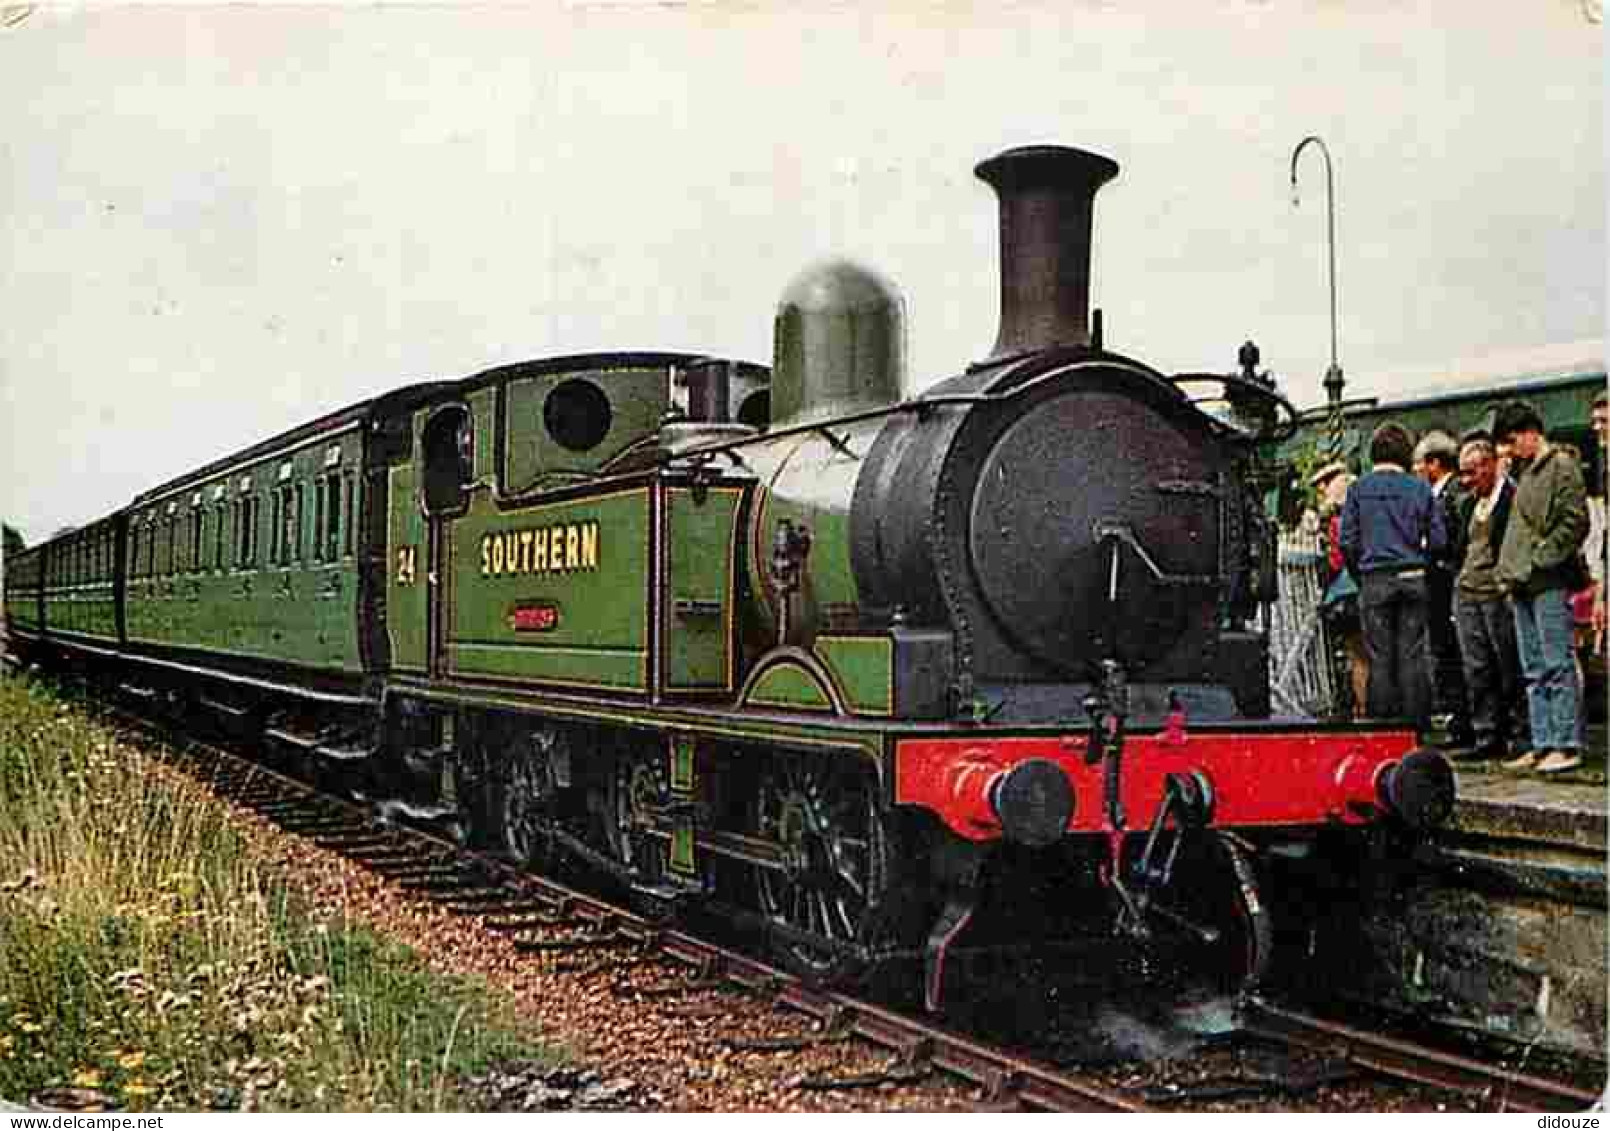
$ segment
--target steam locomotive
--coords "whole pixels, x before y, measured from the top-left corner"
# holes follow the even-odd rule
[[[258,742],[279,758],[539,869],[588,869],[671,915],[693,908],[762,930],[785,963],[825,981],[849,979],[897,955],[918,955],[926,1004],[941,1007],[947,956],[973,920],[982,892],[1024,861],[1056,861],[1057,898],[1090,934],[1219,954],[1242,980],[1263,976],[1282,932],[1289,861],[1348,854],[1372,829],[1429,830],[1451,812],[1451,769],[1407,724],[1343,726],[1269,717],[1267,645],[1258,614],[1274,594],[1273,547],[1253,474],[1260,431],[1206,412],[1186,391],[1187,381],[1106,349],[1088,306],[1093,198],[1118,165],[1078,149],[1043,146],[1006,151],[975,170],[999,195],[1002,323],[989,356],[904,400],[904,304],[890,283],[855,263],[831,260],[797,276],[776,307],[774,367],[679,353],[611,353],[538,360],[406,387],[336,412],[145,492],[117,513],[30,550],[8,565],[5,597],[13,649],[42,664],[74,666]],[[1278,398],[1254,381],[1222,376],[1227,396],[1266,422]]]

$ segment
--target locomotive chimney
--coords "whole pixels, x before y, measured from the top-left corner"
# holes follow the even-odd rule
[[[976,166],[975,174],[994,188],[999,196],[1001,281],[1001,315],[999,333],[989,361],[1051,347],[1091,344],[1088,316],[1093,201],[1096,191],[1119,172],[1117,163],[1101,155],[1061,146],[1033,146],[1008,150]]]

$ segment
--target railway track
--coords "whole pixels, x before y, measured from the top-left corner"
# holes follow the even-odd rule
[[[144,716],[107,706],[115,721],[156,741],[156,756],[287,831],[337,853],[454,915],[472,917],[486,930],[511,935],[516,950],[590,972],[612,973],[620,997],[671,997],[708,991],[762,997],[776,1008],[808,1019],[814,1031],[799,1036],[728,1041],[737,1051],[785,1054],[826,1042],[861,1041],[890,1055],[888,1068],[858,1076],[799,1076],[795,1085],[804,1091],[912,1087],[939,1077],[965,1083],[988,1111],[1141,1112],[1176,1106],[1179,1098],[1111,1086],[1096,1073],[1074,1071],[878,1003],[818,988],[747,954],[647,918],[610,900],[516,868],[496,856],[469,850],[447,835],[411,824],[405,807],[382,811],[326,792],[218,746],[179,734]],[[1234,1037],[1306,1049],[1347,1071],[1480,1097],[1485,1110],[1555,1112],[1587,1109],[1600,1099],[1592,1092],[1312,1016],[1253,996],[1241,1001]],[[629,972],[647,966],[669,968],[669,975],[646,987],[630,981]],[[1219,1099],[1210,1089],[1200,1089],[1194,1099]]]
[[[622,994],[660,995],[715,990],[764,995],[774,1007],[796,1013],[815,1023],[818,1031],[807,1036],[741,1044],[742,1051],[783,1051],[825,1041],[860,1040],[894,1055],[894,1065],[885,1072],[838,1077],[801,1076],[796,1085],[805,1090],[839,1090],[911,1085],[935,1075],[953,1078],[977,1089],[987,1109],[1072,1112],[1135,1112],[1151,1110],[1145,1103],[1091,1080],[1015,1054],[938,1025],[844,994],[819,989],[756,958],[655,922],[623,906],[541,876],[520,871],[498,857],[469,850],[446,836],[379,817],[367,806],[318,791],[306,783],[211,744],[176,735],[144,718],[117,708],[116,719],[159,742],[158,758],[210,785],[221,797],[252,809],[281,828],[341,854],[412,893],[456,914],[475,917],[485,929],[515,935],[515,949],[533,955],[574,955],[595,969],[622,972],[649,962],[671,963],[676,975],[647,990],[621,987]]]
[[[1539,1076],[1519,1072],[1295,1011],[1256,996],[1241,1002],[1241,1023],[1250,1034],[1306,1047],[1365,1070],[1398,1079],[1486,1097],[1499,1112],[1549,1112],[1583,1110],[1601,1101],[1597,1094]]]

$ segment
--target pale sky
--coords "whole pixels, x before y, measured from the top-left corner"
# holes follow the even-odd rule
[[[1253,336],[1294,401],[1316,403],[1328,355],[1323,162],[1304,154],[1301,207],[1290,204],[1287,162],[1304,134],[1323,135],[1335,160],[1341,361],[1350,378],[1604,336],[1606,266],[1603,11],[1597,0],[1530,0],[1523,4],[1246,2],[886,4],[595,3],[430,7],[41,7],[13,23],[0,3],[0,513],[33,540],[116,509],[141,489],[338,406],[398,385],[548,354],[620,347],[702,351],[770,362],[773,304],[794,273],[827,253],[855,255],[895,281],[907,296],[911,392],[988,353],[997,322],[996,203],[971,166],[1007,146],[1058,142],[1109,154],[1123,171],[1097,198],[1093,304],[1104,308],[1108,346],[1167,370],[1232,368],[1240,341]]]

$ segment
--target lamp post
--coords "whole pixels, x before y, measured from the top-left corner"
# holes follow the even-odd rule
[[[1344,385],[1343,372],[1337,359],[1336,281],[1334,185],[1332,162],[1328,149],[1322,139],[1314,134],[1302,139],[1293,150],[1290,165],[1291,200],[1295,208],[1299,203],[1297,172],[1300,155],[1312,142],[1319,150],[1325,162],[1326,189],[1331,352],[1329,366],[1325,375],[1324,384],[1329,404],[1334,411],[1339,407]]]

